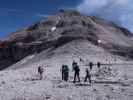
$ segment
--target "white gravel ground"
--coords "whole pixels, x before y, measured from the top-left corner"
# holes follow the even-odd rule
[[[75,42],[70,43],[56,50],[52,53],[52,56],[46,53],[46,51],[43,52],[37,55],[37,54],[27,57],[21,61],[16,64],[12,66],[6,70],[0,72],[0,100],[133,100],[133,69],[132,65],[124,64],[125,63],[132,63],[132,61],[128,62],[123,58],[117,56],[113,56],[109,53],[108,53],[101,48],[87,43],[86,41],[81,41],[78,44],[76,40]],[[93,83],[92,84],[86,83],[83,82],[85,74],[85,68],[88,67],[87,65],[89,61],[93,61],[95,64],[97,61],[101,61],[103,63],[118,63],[122,65],[108,65],[102,66],[101,71],[102,72],[98,72],[98,70],[96,66],[95,65],[91,73],[93,74],[92,79]],[[73,78],[73,74],[71,64],[72,64],[72,60],[76,60],[80,66],[81,70],[80,75],[81,79],[81,83],[72,84]],[[61,74],[60,69],[62,64],[68,64],[70,69],[70,77],[68,82],[65,82],[61,81]],[[43,76],[43,80],[38,80],[37,68],[40,64],[41,65],[43,66],[45,70]],[[83,59],[83,61],[79,61],[79,57]],[[108,70],[109,66],[111,70]],[[78,45],[73,45],[77,43]],[[95,76],[98,75],[100,76]]]

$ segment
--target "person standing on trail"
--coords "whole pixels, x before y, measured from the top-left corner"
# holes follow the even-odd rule
[[[97,68],[100,69],[101,67],[101,63],[99,62],[97,62]]]
[[[68,65],[62,65],[62,80],[67,81],[68,81],[69,77],[69,69]]]
[[[64,81],[66,81],[67,82],[69,78],[69,69],[68,65],[64,65]]]
[[[74,74],[74,82],[73,80],[74,84],[78,78],[78,82],[80,82],[80,78],[79,73],[80,75],[80,69],[77,63],[76,62],[73,66]]]
[[[85,61],[81,58],[80,57],[80,62],[84,62]]]
[[[90,72],[88,68],[86,68],[86,74],[84,82],[88,82],[87,81],[88,78],[90,83],[91,83],[91,76]]]
[[[63,64],[61,70],[62,76],[62,80],[64,80],[64,66]]]
[[[89,65],[91,71],[93,67],[93,62],[90,62]]]
[[[38,69],[39,79],[42,80],[43,78],[43,74],[44,70],[42,66],[39,66]]]

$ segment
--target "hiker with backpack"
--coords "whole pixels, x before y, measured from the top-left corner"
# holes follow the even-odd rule
[[[43,78],[43,74],[44,70],[42,66],[39,66],[38,69],[39,79],[42,80]]]
[[[97,68],[100,69],[101,67],[101,63],[99,62],[97,62]]]
[[[62,65],[62,70],[61,68],[62,74],[62,80],[66,81],[67,82],[69,78],[69,69],[68,65]]]
[[[80,70],[79,65],[75,62],[74,61],[72,65],[74,73],[74,78],[73,82],[75,83],[77,79],[79,83],[80,81],[80,75],[79,77],[80,73]]]
[[[88,68],[86,68],[86,74],[84,82],[88,82],[87,81],[88,78],[90,83],[91,83],[91,76],[90,72]]]
[[[101,63],[99,62],[97,62],[98,73],[99,72],[100,72],[101,67]]]
[[[92,69],[94,64],[92,63],[94,62],[90,62],[89,65],[91,71]]]

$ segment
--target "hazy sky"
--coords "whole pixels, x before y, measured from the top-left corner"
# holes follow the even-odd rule
[[[82,12],[87,14],[92,15],[92,14],[95,15],[99,16],[112,21],[124,27],[129,29],[129,30],[133,32],[133,0],[81,0],[83,1],[79,4],[77,8],[78,8],[78,10]]]
[[[54,14],[58,11],[59,8],[73,8],[80,11],[82,13],[90,15],[94,15],[99,16],[112,21],[123,26],[127,28],[131,31],[133,31],[133,8],[132,3],[133,5],[133,0],[0,0],[0,37],[4,37],[5,36],[9,33],[14,32],[19,29],[23,28],[41,19],[42,19],[43,16]]]

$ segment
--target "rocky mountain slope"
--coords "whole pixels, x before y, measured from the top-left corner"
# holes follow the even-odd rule
[[[74,53],[73,49],[68,49],[68,48],[61,50],[59,49],[61,48],[67,44],[68,45],[75,41],[77,42],[80,47],[80,44],[84,47],[81,48],[86,50],[82,50],[88,52],[88,55],[87,53],[83,54],[90,57],[91,51],[89,51],[89,44],[95,47],[101,48],[102,51],[103,49],[103,55],[105,51],[106,52],[111,55],[115,55],[122,56],[128,58],[133,58],[132,51],[133,42],[132,39],[132,35],[129,31],[124,28],[119,27],[113,23],[104,20],[96,17],[88,16],[81,15],[79,12],[75,11],[69,11],[61,10],[55,15],[51,16],[24,29],[11,34],[9,37],[4,40],[0,42],[0,69],[2,69],[6,68],[11,65],[30,55],[34,54],[38,54],[43,51],[45,52],[43,56],[50,57],[48,56],[53,57],[52,53],[57,51],[58,50],[60,51],[60,55],[65,54],[63,53],[69,51]],[[97,51],[97,49],[92,47],[92,51]],[[80,55],[78,52],[80,52],[80,50],[78,51],[77,49],[77,54]],[[81,49],[79,46],[78,48]]]

